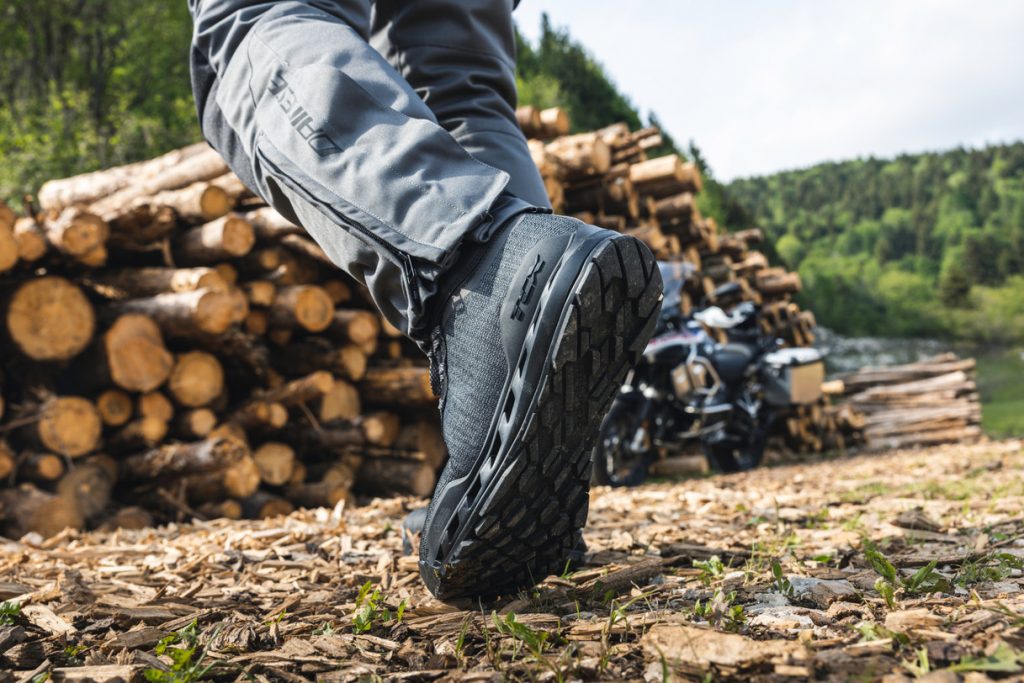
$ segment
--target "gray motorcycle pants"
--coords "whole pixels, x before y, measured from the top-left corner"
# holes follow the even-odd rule
[[[195,25],[191,58],[193,88],[203,133],[245,183],[286,216],[303,226],[335,263],[365,285],[386,318],[416,340],[427,334],[425,303],[436,289],[437,277],[452,264],[464,240],[482,241],[517,212],[549,208],[545,190],[515,119],[513,0],[375,0],[188,0]]]

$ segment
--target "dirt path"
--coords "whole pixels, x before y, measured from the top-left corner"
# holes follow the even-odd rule
[[[184,683],[198,678],[268,680],[471,680],[774,679],[894,680],[928,672],[939,681],[1015,676],[1024,661],[1024,598],[1020,593],[1024,553],[1024,453],[1020,442],[1001,442],[765,469],[744,475],[656,484],[633,490],[599,490],[593,496],[586,565],[514,599],[461,609],[432,601],[419,582],[414,559],[401,556],[400,521],[410,501],[390,500],[350,510],[307,512],[264,522],[213,522],[110,534],[74,534],[38,545],[0,541],[0,600],[11,600],[0,613],[0,670],[20,671],[0,680],[19,680],[27,670],[52,671],[52,680],[77,680],[69,667],[106,666],[77,672],[94,680],[142,680],[147,668],[151,679]]]

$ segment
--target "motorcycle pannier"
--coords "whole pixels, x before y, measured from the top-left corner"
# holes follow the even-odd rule
[[[766,368],[766,398],[769,403],[779,406],[813,403],[819,399],[822,393],[821,389],[825,373],[824,363],[821,354],[817,350],[808,348],[796,348],[794,349],[783,349],[767,354],[764,360]]]

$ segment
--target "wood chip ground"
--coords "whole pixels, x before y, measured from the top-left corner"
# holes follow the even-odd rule
[[[46,541],[0,541],[0,681],[128,681],[253,680],[257,681],[608,680],[904,680],[919,676],[941,681],[1019,678],[1024,662],[1024,599],[1020,594],[1024,553],[1024,455],[1021,442],[999,442],[772,467],[741,475],[656,483],[632,490],[599,489],[593,494],[585,565],[548,579],[532,592],[489,604],[445,605],[431,599],[419,581],[415,558],[402,556],[401,519],[420,500],[384,499],[365,506],[301,512],[265,521],[214,521],[139,531],[68,533]],[[174,664],[170,655],[191,648],[189,634],[195,633],[195,651]],[[886,561],[896,570],[886,584]]]

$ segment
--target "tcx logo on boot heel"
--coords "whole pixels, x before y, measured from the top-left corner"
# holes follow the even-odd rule
[[[518,321],[523,321],[525,314],[523,307],[529,304],[533,296],[539,276],[546,264],[538,254],[535,262],[526,276],[523,282],[519,296],[514,306],[511,314],[511,318]]]

